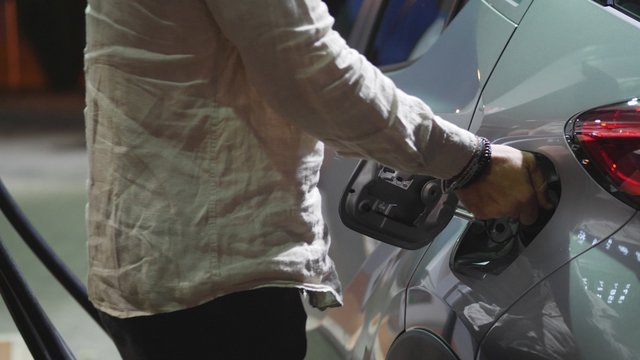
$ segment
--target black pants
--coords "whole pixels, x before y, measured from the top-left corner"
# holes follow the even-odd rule
[[[200,359],[297,359],[304,359],[306,352],[306,337],[305,328],[307,316],[304,310],[299,290],[290,288],[264,288],[227,295],[197,307],[169,313],[122,319],[99,313],[104,325],[124,360],[136,359],[155,360],[160,359],[183,360]]]

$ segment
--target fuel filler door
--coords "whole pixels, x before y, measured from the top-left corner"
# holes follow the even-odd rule
[[[453,217],[458,201],[454,194],[442,193],[441,179],[403,173],[373,161],[362,160],[358,164],[341,199],[339,211],[341,219],[346,226],[360,233],[392,245],[411,250],[427,246]]]

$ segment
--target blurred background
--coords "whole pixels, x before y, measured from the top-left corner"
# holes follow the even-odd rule
[[[77,276],[85,282],[87,269],[84,222],[85,184],[87,172],[82,111],[84,106],[83,81],[84,13],[86,4],[84,0],[0,0],[0,178],[38,230]],[[78,359],[118,359],[117,352],[107,337],[49,274],[12,229],[4,218],[0,216],[0,239],[11,255],[43,307]],[[5,306],[0,303],[0,360],[23,360],[31,357]]]
[[[0,85],[3,90],[28,90],[77,91],[81,89],[82,79],[82,51],[84,44],[84,12],[85,2],[81,0],[58,0],[54,1],[38,0],[1,0],[0,23],[4,39],[0,51],[0,66],[3,70],[0,76]]]
[[[34,225],[56,252],[82,281],[86,281],[87,265],[84,222],[84,211],[86,200],[85,187],[87,168],[83,118],[84,98],[83,60],[85,0],[0,0],[0,178]],[[49,317],[78,359],[118,359],[117,351],[108,338],[81,309],[27,248],[4,218],[0,215],[0,240],[10,253]],[[337,206],[343,188],[355,164],[354,160],[337,158],[329,150],[321,181],[324,198],[325,215],[330,225],[334,242],[331,252],[345,287],[355,274],[367,251],[362,237],[345,228],[338,219]],[[31,357],[3,302],[0,302],[0,360],[25,360]],[[346,37],[362,1],[325,0],[337,20],[336,28]],[[309,358],[326,359],[324,349],[310,349],[313,353]],[[311,312],[310,327],[323,315],[319,312]]]

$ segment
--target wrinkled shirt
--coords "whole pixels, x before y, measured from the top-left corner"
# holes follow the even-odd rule
[[[373,159],[408,172],[448,178],[460,172],[471,157],[477,141],[474,135],[437,117],[423,102],[402,92],[375,67],[348,46],[332,28],[333,20],[320,0],[243,1],[231,0],[192,0],[170,1],[148,0],[106,1],[90,0],[86,11],[87,43],[85,53],[86,91],[86,132],[90,163],[88,212],[89,294],[97,308],[114,316],[127,317],[173,311],[195,306],[229,293],[267,286],[298,287],[311,294],[312,305],[322,308],[341,303],[340,283],[328,253],[329,235],[321,213],[321,198],[317,185],[324,143],[347,155]]]

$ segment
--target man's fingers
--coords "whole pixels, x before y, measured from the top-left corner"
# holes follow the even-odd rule
[[[525,225],[532,225],[537,219],[541,208],[550,209],[554,206],[547,194],[548,187],[544,173],[538,165],[534,156],[530,153],[517,151],[517,156],[504,151],[504,147],[496,146],[496,154],[502,151],[502,157],[497,157],[492,163],[491,171],[479,182],[467,188],[456,190],[456,194],[468,210],[472,212],[477,219],[491,219],[505,217],[519,218],[520,222]]]
[[[532,193],[528,198],[521,208],[520,212],[519,217],[520,222],[524,225],[529,225],[533,224],[537,220],[539,211],[538,208],[538,201],[535,195]]]
[[[538,167],[534,160],[533,166],[530,167],[529,172],[530,181],[536,196],[537,200],[537,204],[541,207],[548,210],[552,209],[554,205],[550,200],[548,196],[548,188],[547,181],[544,175],[539,166]]]

